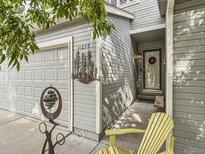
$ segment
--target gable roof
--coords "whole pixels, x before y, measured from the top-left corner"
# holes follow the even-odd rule
[[[118,16],[120,16],[126,18],[130,20],[134,19],[134,15],[117,7],[113,6],[109,4],[106,4],[106,8],[108,15],[111,14]],[[74,21],[69,21],[69,20],[64,18],[59,20],[59,21],[56,22],[56,25],[55,25],[50,28],[56,28],[60,26],[62,26],[66,24],[71,24],[77,21],[82,21],[83,19],[84,18],[80,17],[73,20]],[[34,29],[33,27],[32,31],[37,32],[41,32],[42,30],[38,28],[36,28],[38,27],[34,25]]]

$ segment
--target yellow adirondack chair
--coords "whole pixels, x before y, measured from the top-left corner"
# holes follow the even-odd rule
[[[146,130],[136,129],[124,129],[110,130],[106,130],[106,135],[110,137],[109,148],[100,150],[97,154],[157,154],[160,149],[167,139],[168,139],[169,147],[167,151],[160,153],[161,154],[174,154],[173,149],[174,151],[174,138],[171,134],[171,130],[173,129],[174,125],[173,119],[168,115],[167,114],[158,112],[159,113],[153,113],[149,122]],[[117,146],[116,143],[116,136],[119,135],[132,134],[135,133],[144,133],[144,135],[138,151],[137,152],[123,149]]]

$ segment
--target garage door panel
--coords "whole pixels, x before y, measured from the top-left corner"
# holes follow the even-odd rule
[[[55,51],[51,51],[49,52],[45,51],[44,63],[45,62],[51,62],[55,61]]]
[[[44,69],[44,80],[51,81],[51,82],[55,80],[56,79],[55,74],[55,69],[51,68],[48,68]]]
[[[44,60],[44,53],[42,53],[46,51],[40,51],[36,53],[33,55],[33,59],[34,60],[29,62],[33,63],[32,62],[35,64],[36,63],[42,63]],[[53,52],[51,51],[47,51],[47,53]]]
[[[58,89],[62,97],[63,102],[64,101],[66,101],[70,100],[70,97],[67,95],[69,95],[68,90],[68,89],[63,88],[65,89],[59,88]]]
[[[23,102],[20,100],[16,100],[16,110],[21,111],[19,112],[23,112],[24,108],[24,102]],[[18,102],[18,103],[17,104],[17,102]]]
[[[20,85],[19,84],[16,88],[16,95],[18,95],[22,96],[24,91],[24,87]]]
[[[70,115],[69,114],[68,110],[65,110],[63,109],[59,117],[59,120],[68,122],[68,118],[66,118]]]
[[[69,58],[68,53],[68,49],[64,48],[61,48],[57,50],[57,59],[58,61],[65,60]]]
[[[24,80],[30,80],[31,82],[32,78],[32,70],[30,68],[29,70],[25,70],[24,73]]]
[[[25,103],[24,110],[24,111],[28,113],[32,113],[32,110],[34,106],[32,105],[34,104],[29,103]]]
[[[2,94],[6,93],[4,94],[8,93],[8,84],[1,84],[0,93],[4,93]]]
[[[43,69],[34,69],[33,72],[33,78],[34,80],[38,80],[42,81],[43,79]]]
[[[68,81],[70,77],[69,78],[68,72],[68,68],[58,68],[57,71],[57,80],[62,81]]]

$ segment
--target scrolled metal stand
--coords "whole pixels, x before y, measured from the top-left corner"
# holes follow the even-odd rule
[[[48,150],[48,154],[55,154],[54,150],[57,144],[58,145],[63,145],[65,142],[65,138],[69,136],[72,133],[70,133],[65,136],[61,133],[58,133],[56,136],[56,141],[53,145],[52,138],[52,133],[54,130],[59,124],[54,121],[53,119],[55,119],[60,115],[62,107],[62,99],[60,94],[58,90],[55,88],[51,86],[45,89],[42,94],[41,97],[40,103],[42,112],[44,116],[48,119],[49,119],[49,122],[53,125],[49,132],[46,122],[41,122],[39,125],[39,129],[40,133],[45,134],[46,138],[44,142],[43,147],[41,153],[41,154],[45,154]],[[44,100],[45,102],[44,95],[48,92],[46,91],[50,90],[54,91],[57,94],[59,103],[57,109],[54,113],[49,112],[45,109]],[[52,98],[51,95],[50,97],[48,100],[52,102],[50,103],[53,103],[51,97],[52,99],[53,97],[56,102],[56,98],[54,97],[53,96],[55,96],[55,95],[52,91]],[[48,142],[48,149],[46,149],[47,145]],[[50,95],[51,93],[51,91],[50,91]]]
[[[53,145],[52,138],[52,133],[53,131],[59,124],[53,121],[54,120],[49,120],[51,124],[52,122],[53,126],[50,131],[48,131],[47,126],[48,125],[44,122],[41,122],[39,125],[39,130],[41,133],[46,135],[46,137],[42,150],[41,154],[43,154],[48,151],[48,154],[54,154],[55,152],[54,153],[54,148],[55,148],[57,144],[62,145],[65,143],[65,138],[66,138],[62,133],[58,133],[56,136],[56,141]],[[48,148],[46,151],[46,146],[48,142]],[[44,131],[42,127],[42,126],[44,126]],[[61,136],[61,139],[59,139],[59,136]]]

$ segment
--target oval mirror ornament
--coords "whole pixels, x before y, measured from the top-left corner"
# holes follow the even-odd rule
[[[41,97],[40,102],[41,109],[43,114],[47,119],[52,120],[56,119],[60,114],[62,109],[62,98],[58,90],[54,87],[50,86],[50,87],[45,88],[43,92],[42,93]],[[53,109],[56,108],[55,110]]]

